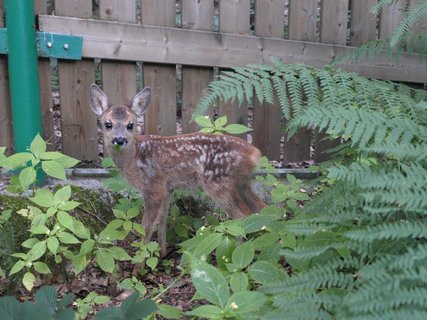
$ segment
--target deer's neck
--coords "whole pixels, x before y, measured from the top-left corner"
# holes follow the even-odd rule
[[[135,150],[129,146],[123,150],[119,151],[111,150],[111,151],[110,155],[113,160],[115,164],[122,172],[127,172],[125,171],[131,169],[131,167],[135,165]]]

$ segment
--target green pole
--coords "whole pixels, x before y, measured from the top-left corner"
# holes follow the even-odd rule
[[[40,98],[40,89],[37,60],[37,51],[35,21],[34,4],[33,0],[5,0],[7,37],[8,37],[8,62],[9,80],[13,122],[15,152],[22,152],[26,150],[37,133],[42,134]],[[39,182],[43,179],[40,175],[38,178]]]

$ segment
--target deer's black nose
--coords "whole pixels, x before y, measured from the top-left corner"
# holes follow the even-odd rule
[[[128,142],[126,138],[122,137],[117,137],[113,138],[112,142],[113,144],[122,146],[127,144],[127,142]]]

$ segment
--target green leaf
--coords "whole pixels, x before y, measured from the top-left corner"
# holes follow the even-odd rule
[[[54,204],[54,197],[52,193],[49,190],[45,189],[38,189],[34,197],[31,197],[28,199],[39,206],[47,208],[53,206]]]
[[[50,252],[55,255],[57,254],[57,251],[59,247],[59,240],[55,237],[51,237],[47,239],[47,247]]]
[[[158,307],[159,309],[158,314],[160,314],[163,318],[168,319],[181,319],[184,315],[183,311],[175,307],[165,304],[159,304]]]
[[[241,292],[234,293],[228,300],[227,304],[227,308],[238,314],[244,314],[257,311],[263,306],[266,300],[266,296],[260,292],[250,291],[239,291]]]
[[[36,304],[41,305],[47,310],[48,310],[49,314],[54,314],[56,310],[57,302],[57,294],[55,288],[51,286],[46,286],[41,288],[36,292],[35,296],[35,300]]]
[[[222,240],[218,246],[217,245],[216,252],[217,262],[219,267],[224,270],[226,269],[226,263],[230,262],[231,261],[232,253],[234,250],[236,246],[236,241],[228,236],[223,236]]]
[[[115,246],[114,246],[107,249],[111,254],[115,260],[126,261],[130,260],[132,259],[126,251],[122,248]]]
[[[222,319],[222,313],[223,313],[222,309],[216,306],[212,305],[203,305],[185,313],[186,315],[199,318],[214,319]]]
[[[91,239],[87,239],[89,240],[84,241],[81,246],[80,249],[80,253],[81,255],[85,255],[92,251],[93,247],[94,249],[95,241]]]
[[[149,299],[146,299],[142,301],[139,301],[139,294],[134,293],[122,302],[121,306],[119,308],[113,307],[109,307],[102,310],[98,312],[95,316],[95,320],[118,320],[122,319],[131,320],[138,320],[143,319],[158,310],[158,308],[155,302]]]
[[[208,116],[199,116],[195,118],[194,119],[194,120],[199,126],[203,128],[208,127],[213,127],[213,126],[212,122]]]
[[[34,160],[34,156],[30,153],[26,152],[22,152],[20,153],[16,153],[9,157],[4,161],[3,166],[7,169],[14,170],[19,168],[26,167],[28,162]]]
[[[32,234],[36,234],[43,235],[49,234],[50,230],[45,226],[43,225],[37,225],[33,227],[31,227],[30,231]]]
[[[38,133],[35,138],[33,140],[30,146],[30,150],[37,158],[43,153],[46,151],[46,143]]]
[[[53,160],[58,159],[64,156],[62,153],[54,151],[47,151],[42,153],[41,153],[39,157],[42,160]]]
[[[215,128],[211,127],[205,127],[207,128],[203,128],[198,131],[201,133],[213,133],[215,132]]]
[[[46,263],[40,262],[35,262],[33,265],[35,270],[39,273],[44,274],[50,274],[51,272],[51,271]]]
[[[58,209],[65,210],[65,211],[69,211],[75,209],[78,205],[79,207],[80,203],[75,201],[65,201],[65,202],[58,205]]]
[[[146,262],[147,266],[151,268],[153,270],[157,267],[158,263],[158,258],[156,257],[151,257],[146,260]]]
[[[22,282],[25,288],[29,291],[31,291],[34,286],[35,278],[34,274],[30,272],[26,272],[23,277]]]
[[[223,236],[222,234],[218,233],[212,233],[202,240],[199,245],[195,248],[194,253],[195,256],[199,257],[206,256],[216,249],[216,248],[222,240]]]
[[[79,164],[79,160],[73,158],[65,155],[62,155],[62,156],[56,159],[54,159],[54,163],[55,162],[64,169],[74,167],[78,162]]]
[[[59,241],[65,244],[75,244],[80,243],[80,240],[79,240],[73,235],[67,232],[63,231],[59,233],[58,232],[58,237]]]
[[[252,129],[240,124],[231,124],[229,125],[225,126],[223,130],[230,134],[240,134],[252,131]]]
[[[26,263],[25,261],[20,260],[16,262],[11,269],[9,273],[9,275],[12,275],[20,271],[25,267]]]
[[[113,256],[108,250],[104,249],[97,249],[95,257],[96,257],[96,261],[101,269],[106,272],[112,273],[114,271],[115,265],[114,259]]]
[[[298,192],[291,194],[290,197],[295,200],[300,201],[305,201],[310,200],[310,197],[305,193],[301,192]]]
[[[65,180],[66,178],[65,171],[63,167],[55,161],[54,160],[50,160],[48,161],[43,161],[42,164],[42,169],[46,174],[50,176],[58,179]]]
[[[19,181],[23,190],[27,190],[30,185],[35,182],[36,178],[36,170],[32,167],[26,167],[28,168],[24,168],[19,174]]]
[[[283,269],[276,264],[269,261],[258,261],[249,266],[248,271],[250,278],[256,282],[261,284],[265,284],[277,282],[282,281],[287,276]]]
[[[232,262],[234,265],[240,269],[244,269],[246,267],[251,263],[253,259],[255,254],[255,252],[252,241],[248,241],[240,245],[233,251],[232,258]]]
[[[30,238],[26,240],[25,240],[21,245],[26,248],[31,249],[34,245],[40,241],[39,239],[35,238]]]
[[[61,188],[55,193],[54,198],[55,204],[59,204],[64,202],[70,199],[71,195],[71,187],[68,185]]]
[[[74,232],[74,226],[73,224],[74,218],[70,216],[67,212],[60,210],[57,214],[57,218],[59,223],[65,228],[73,232]]]
[[[114,166],[114,162],[113,162],[112,158],[106,157],[101,160],[101,165],[103,168],[107,168],[112,167]]]
[[[248,290],[249,284],[248,276],[245,273],[241,272],[236,272],[232,274],[230,278],[230,286],[233,292],[245,291]]]
[[[27,254],[28,261],[35,261],[45,254],[47,247],[46,242],[48,241],[44,240],[35,244],[32,248]]]
[[[228,121],[227,116],[228,115],[224,115],[224,116],[217,118],[214,122],[215,129],[216,128],[220,128],[226,125]]]
[[[245,229],[246,233],[250,233],[257,232],[263,230],[275,221],[280,219],[281,218],[273,215],[259,214],[253,214],[243,219],[242,224]]]
[[[218,306],[224,308],[230,294],[226,279],[224,277],[217,269],[205,262],[193,257],[191,265],[191,275],[193,283],[198,293],[201,297]]]

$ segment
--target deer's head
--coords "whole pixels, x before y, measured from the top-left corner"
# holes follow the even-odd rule
[[[117,146],[117,148],[122,149],[129,145],[133,145],[136,132],[136,127],[137,119],[145,113],[151,100],[151,91],[150,87],[146,87],[133,98],[129,106],[119,105],[109,105],[108,100],[106,95],[96,84],[92,84],[90,88],[90,105],[93,111],[99,118],[100,123],[102,127],[102,131],[104,136],[104,143],[106,147],[112,147]]]

